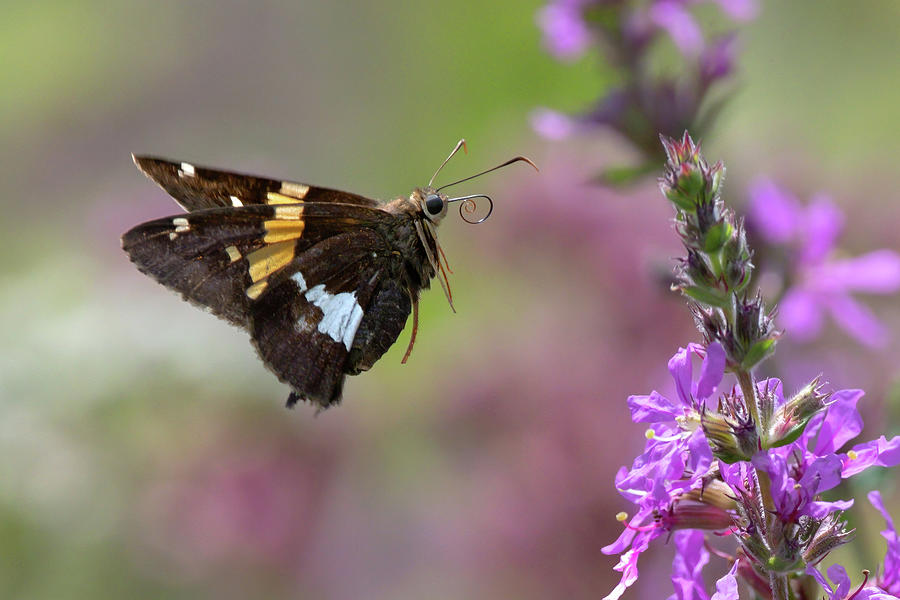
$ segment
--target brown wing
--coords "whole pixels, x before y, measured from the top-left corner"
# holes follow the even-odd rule
[[[294,260],[324,240],[356,229],[371,230],[393,218],[380,209],[342,204],[318,203],[301,204],[208,209],[155,220],[137,226],[122,236],[122,247],[140,270],[180,294],[186,299],[209,308],[215,314],[238,326],[247,326],[249,309],[252,303],[266,292],[270,277],[291,264]],[[322,260],[331,261],[341,257],[325,256]]]
[[[339,401],[351,349],[357,347],[356,338],[376,292],[390,276],[395,258],[380,236],[370,229],[362,228],[328,238],[296,257],[288,267],[270,278],[266,294],[253,304],[250,311],[250,333],[261,359],[278,377],[293,389],[288,406],[298,399],[308,400],[324,408]]]
[[[284,181],[197,166],[187,162],[177,162],[155,157],[132,155],[134,162],[141,171],[169,194],[188,212],[212,208],[286,204],[300,201],[348,204],[378,208],[380,202],[356,194],[289,181]]]

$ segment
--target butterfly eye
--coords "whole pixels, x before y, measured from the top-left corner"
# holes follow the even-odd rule
[[[444,210],[444,201],[438,194],[431,194],[426,197],[425,202],[425,207],[426,213],[430,216],[437,216]]]

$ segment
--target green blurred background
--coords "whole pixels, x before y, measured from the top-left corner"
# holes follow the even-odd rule
[[[618,535],[612,474],[641,444],[640,427],[627,427],[626,395],[665,385],[665,363],[677,347],[698,338],[685,308],[652,285],[652,269],[679,252],[666,230],[669,215],[650,180],[633,193],[597,198],[612,205],[606,255],[592,257],[540,235],[541,223],[575,179],[630,153],[612,137],[548,143],[530,132],[527,115],[538,105],[576,111],[603,94],[610,73],[594,56],[563,66],[543,52],[534,19],[539,2],[148,2],[109,3],[92,1],[0,4],[0,178],[4,187],[0,235],[0,598],[496,598],[601,597],[618,578],[599,549]],[[491,192],[497,209],[489,222],[473,228],[451,217],[441,230],[458,314],[451,313],[440,291],[425,294],[416,349],[407,365],[399,365],[408,332],[369,374],[348,380],[342,406],[316,416],[311,408],[283,409],[287,390],[264,369],[242,333],[197,310],[135,271],[119,248],[120,233],[140,221],[176,213],[178,207],[133,167],[130,152],[149,153],[391,198],[424,183],[460,136],[469,140],[469,154],[450,163],[442,178],[461,177],[520,153],[546,167],[540,175],[516,166],[467,185],[465,192]],[[765,3],[757,20],[743,27],[737,91],[705,149],[728,164],[731,200],[740,205],[744,184],[760,172],[780,178],[802,194],[826,189],[848,213],[846,247],[855,254],[879,247],[900,248],[895,234],[900,194],[895,183],[900,133],[900,5],[892,0],[852,2]],[[851,352],[864,367],[873,416],[891,434],[889,397],[897,374],[897,341],[877,357],[835,334],[820,347]],[[658,581],[642,582],[631,597],[668,594],[665,553],[641,563]],[[896,333],[900,315],[890,298],[875,307]],[[633,279],[622,276],[623,255],[634,258]],[[880,484],[890,493],[896,475]]]

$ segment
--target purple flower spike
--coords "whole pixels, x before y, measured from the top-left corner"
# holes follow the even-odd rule
[[[888,294],[900,291],[900,255],[890,250],[879,250],[856,258],[837,260],[830,260],[844,224],[844,214],[826,196],[817,196],[805,207],[792,195],[767,179],[760,179],[750,186],[750,219],[761,237],[774,245],[785,246],[790,257],[792,271],[784,276],[794,284],[786,290],[779,304],[779,321],[789,336],[799,341],[809,341],[818,336],[822,328],[825,314],[830,314],[837,324],[860,343],[873,347],[881,347],[889,340],[885,328],[868,309],[850,295],[855,292]]]

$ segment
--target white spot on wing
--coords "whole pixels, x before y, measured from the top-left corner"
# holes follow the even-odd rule
[[[299,287],[301,293],[306,292],[305,296],[308,301],[321,309],[324,315],[318,325],[318,331],[327,335],[336,341],[342,342],[349,352],[357,331],[363,317],[363,311],[356,299],[355,293],[349,293],[345,292],[333,295],[326,291],[324,284],[320,284],[309,290],[302,273],[298,272],[290,277]],[[298,330],[305,330],[306,323],[302,319],[297,322]]]
[[[243,206],[243,204],[241,200],[237,196],[231,195],[230,198],[233,207],[239,207]]]
[[[173,219],[173,224],[175,227],[175,233],[182,233],[186,232],[190,230],[190,226],[188,220],[182,217],[178,217]]]
[[[344,292],[334,295],[326,292],[324,284],[320,284],[306,292],[306,299],[321,309],[324,315],[318,325],[318,331],[328,335],[336,341],[342,342],[349,352],[354,338],[363,317],[363,311],[356,299],[355,293]]]
[[[300,288],[300,292],[304,292],[308,289],[304,278],[301,272],[297,271],[293,276],[292,274],[291,279],[295,281]]]
[[[178,173],[180,177],[194,177],[196,174],[194,166],[186,162],[182,162],[180,166],[181,167]]]

